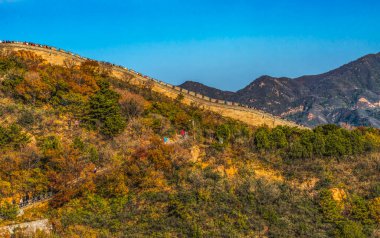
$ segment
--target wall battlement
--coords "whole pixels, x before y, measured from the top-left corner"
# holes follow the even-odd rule
[[[297,127],[307,129],[307,128],[292,122],[251,107],[238,103],[215,99],[160,81],[144,75],[128,68],[106,62],[99,62],[100,64],[105,65],[110,68],[113,76],[121,80],[126,80],[126,74],[133,76],[133,80],[128,81],[136,85],[144,85],[148,82],[152,82],[152,91],[160,93],[174,99],[178,97],[178,95],[183,95],[183,99],[182,102],[188,105],[194,104],[198,105],[202,108],[208,110],[221,114],[223,116],[238,120],[253,126],[257,126],[266,125],[270,127],[274,127],[280,125],[285,125],[293,127]],[[0,51],[9,50],[13,51],[26,50],[31,51],[42,57],[44,59],[49,63],[59,65],[64,65],[66,60],[73,60],[77,65],[91,59],[80,56],[76,54],[53,47],[23,42],[0,42]]]

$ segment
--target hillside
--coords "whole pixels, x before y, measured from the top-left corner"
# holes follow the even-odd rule
[[[330,123],[337,124],[347,124],[353,126],[373,126],[379,128],[380,124],[379,110],[380,108],[380,54],[371,54],[363,57],[339,68],[323,74],[310,76],[305,76],[293,79],[287,78],[276,78],[268,76],[260,77],[244,88],[234,93],[219,91],[215,94],[215,90],[202,85],[189,82],[182,84],[181,87],[201,92],[206,95],[212,95],[218,98],[250,105],[254,107],[284,118],[290,119],[307,126],[313,126]]]
[[[30,224],[41,224],[45,231],[35,231],[34,237],[289,237],[380,237],[380,130],[362,127],[349,131],[331,124],[309,129],[286,126],[256,126],[229,118],[196,104],[184,103],[185,97],[171,96],[153,88],[151,84],[136,84],[131,77],[121,81],[116,71],[101,63],[85,59],[73,62],[52,63],[34,52],[20,49],[15,51],[8,51],[0,53],[0,237],[10,237],[9,227],[26,227]],[[14,236],[22,237],[23,230],[18,230]]]
[[[130,69],[105,62],[100,62],[103,67],[107,68],[112,76],[121,80],[129,82],[133,84],[148,87],[152,90],[174,99],[180,95],[184,98],[180,102],[188,105],[195,104],[203,108],[220,114],[229,118],[236,119],[248,124],[257,126],[262,125],[266,125],[272,127],[279,125],[300,126],[293,122],[282,119],[265,112],[253,109],[243,105],[222,100],[218,100],[190,91],[156,80]],[[0,44],[0,50],[5,52],[14,51],[20,51],[27,50],[32,52],[41,57],[48,62],[55,65],[66,66],[72,66],[77,65],[89,59],[82,57],[78,55],[48,46],[18,42],[7,42]]]

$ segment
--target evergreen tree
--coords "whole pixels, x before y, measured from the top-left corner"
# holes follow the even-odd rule
[[[314,134],[313,151],[314,155],[317,156],[321,157],[322,156],[325,154],[325,139],[322,133],[318,132],[315,132]]]
[[[109,83],[105,81],[98,82],[100,88],[90,99],[88,107],[88,111],[84,117],[83,120],[88,126],[91,129],[99,129],[103,135],[111,137],[121,132],[125,127],[126,123],[124,118],[123,118],[120,106],[118,102],[120,96],[115,92],[109,89]]]
[[[269,138],[269,129],[266,127],[261,127],[256,131],[254,140],[255,144],[257,150],[261,151],[265,151],[270,149],[270,145],[271,145]]]
[[[277,127],[273,129],[270,135],[271,145],[272,148],[275,149],[281,149],[287,147],[288,143],[287,139],[286,138],[285,134],[282,129],[282,127]]]
[[[343,219],[342,210],[342,209],[339,203],[332,198],[332,193],[330,190],[324,189],[320,191],[319,196],[319,202],[321,209],[323,215],[325,219],[325,222],[335,223],[340,221]]]

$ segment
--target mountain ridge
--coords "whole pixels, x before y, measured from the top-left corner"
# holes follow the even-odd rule
[[[380,127],[380,122],[376,112],[380,109],[380,53],[375,54],[369,54],[322,74],[308,75],[294,78],[284,77],[273,77],[266,75],[261,76],[253,81],[245,87],[233,93],[220,90],[215,94],[216,88],[204,87],[200,84],[194,85],[190,82],[186,82],[180,85],[181,87],[208,95],[211,93],[218,98],[246,104],[273,114],[290,119],[307,126],[314,126],[327,123],[342,124],[347,124],[353,126],[371,126]]]

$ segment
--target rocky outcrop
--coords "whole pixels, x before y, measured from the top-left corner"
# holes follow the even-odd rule
[[[46,233],[50,233],[52,229],[52,227],[48,219],[42,219],[44,220],[40,220],[29,222],[18,224],[1,227],[0,228],[0,235],[3,236],[11,235],[15,233],[16,232],[21,232],[26,235],[35,233],[37,230],[43,231]]]

